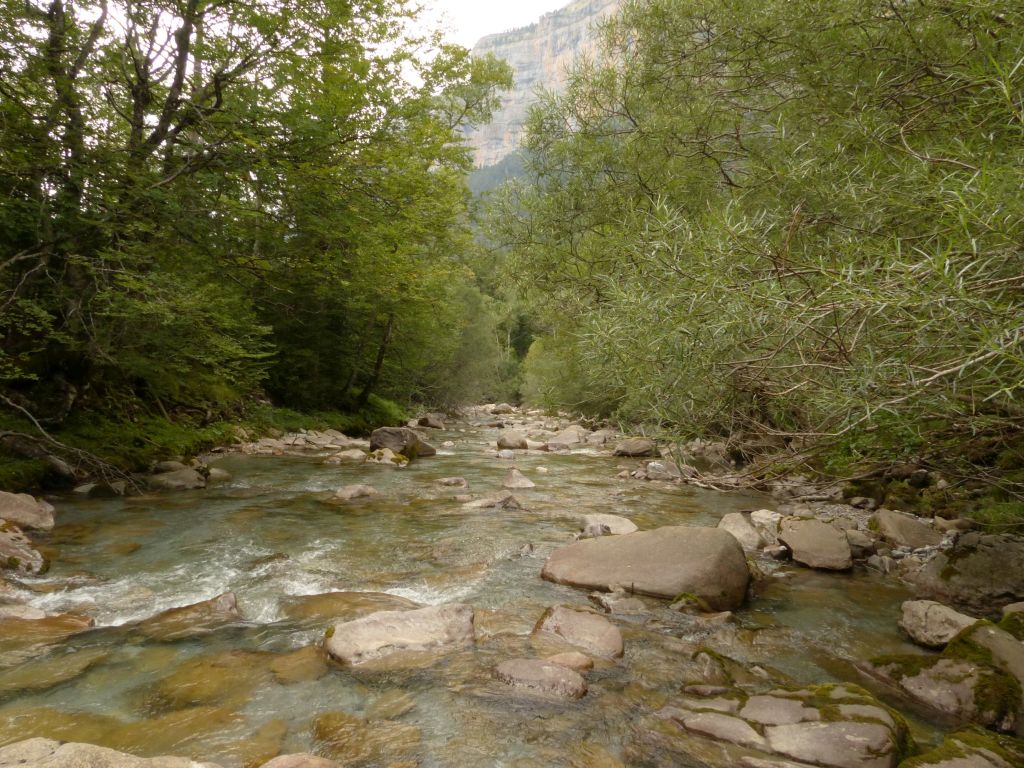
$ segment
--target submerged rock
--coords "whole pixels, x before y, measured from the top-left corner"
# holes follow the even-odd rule
[[[548,609],[537,624],[534,633],[547,633],[556,635],[568,643],[596,656],[608,658],[621,658],[624,652],[622,633],[618,628],[602,616],[586,611],[576,610],[562,606]]]
[[[422,606],[412,601],[392,594],[373,592],[333,592],[321,594],[286,598],[282,606],[284,614],[289,618],[295,620],[307,620],[348,621],[383,611],[414,610]]]
[[[587,684],[583,677],[577,672],[562,664],[536,659],[513,659],[501,662],[494,671],[494,677],[503,684],[532,692],[561,698],[576,699],[582,698],[587,693]]]
[[[849,570],[853,565],[852,552],[845,533],[837,528],[817,520],[788,518],[782,521],[778,539],[790,550],[795,561],[812,568],[827,570]]]
[[[51,531],[55,524],[54,507],[45,501],[40,501],[27,494],[17,494],[0,491],[0,520],[5,520],[23,529],[31,529],[45,531]]]
[[[314,755],[301,753],[279,756],[263,764],[260,768],[340,768],[339,764],[331,760]]]
[[[521,509],[521,505],[515,497],[510,491],[505,491],[499,493],[487,496],[471,501],[467,502],[462,505],[463,509]]]
[[[343,712],[330,712],[314,718],[312,730],[318,749],[347,767],[395,765],[406,765],[400,761],[412,759],[421,748],[422,734],[417,726],[386,720],[372,721]]]
[[[542,577],[550,581],[579,587],[609,591],[620,587],[637,594],[672,599],[683,593],[693,594],[715,611],[737,608],[744,601],[750,577],[743,549],[732,535],[719,529],[675,526],[623,535],[586,540],[555,550],[543,568]]]
[[[371,486],[359,484],[355,485],[344,486],[336,491],[333,498],[344,501],[348,501],[376,496],[380,493]]]
[[[167,642],[207,635],[219,628],[236,622],[241,619],[235,594],[228,592],[206,601],[191,605],[171,609],[144,620],[135,625],[135,629],[150,639]]]
[[[335,625],[325,640],[325,648],[331,656],[340,661],[354,665],[379,659],[401,651],[420,651],[455,648],[475,642],[473,607],[462,604],[447,604],[401,612],[389,611],[376,613],[361,619]]]

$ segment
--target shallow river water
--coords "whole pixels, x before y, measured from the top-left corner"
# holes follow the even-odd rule
[[[553,703],[512,692],[493,682],[490,670],[504,659],[547,652],[529,633],[547,606],[588,604],[587,592],[542,581],[540,569],[552,549],[570,542],[583,513],[602,512],[630,517],[642,530],[667,525],[713,526],[724,513],[773,506],[769,498],[616,478],[637,463],[591,449],[564,455],[522,452],[514,462],[537,488],[515,492],[523,510],[468,510],[435,480],[462,475],[475,495],[498,492],[511,462],[495,459],[495,430],[465,425],[430,437],[436,446],[449,439],[457,446],[404,468],[323,465],[323,457],[213,457],[234,479],[206,490],[112,500],[57,499],[58,526],[47,541],[53,564],[47,575],[28,581],[32,604],[47,611],[83,613],[96,619],[96,628],[61,640],[0,639],[0,745],[35,735],[90,742],[147,755],[181,754],[231,767],[255,765],[280,752],[332,751],[328,731],[344,744],[345,765],[484,766],[613,765],[624,757],[638,721],[680,688],[679,656],[709,633],[706,624],[657,604],[647,616],[614,617],[626,640],[622,662],[601,664],[588,676],[589,694],[579,702]],[[746,664],[767,665],[801,683],[856,679],[851,662],[877,654],[910,651],[895,622],[907,593],[895,581],[863,571],[833,575],[765,562],[769,575],[724,633],[718,630],[715,647]],[[320,643],[331,619],[321,612],[293,610],[298,596],[344,591],[383,592],[427,605],[456,601],[472,604],[477,612],[477,645],[410,668],[322,668],[315,654],[294,656],[290,674],[274,664],[285,655]],[[236,593],[244,620],[199,638],[170,642],[147,638],[130,625],[163,610],[202,601],[228,591]],[[353,482],[373,485],[381,495],[342,504],[328,501],[332,491]],[[916,723],[917,737],[928,742],[935,734]],[[57,685],[44,682],[56,670]]]

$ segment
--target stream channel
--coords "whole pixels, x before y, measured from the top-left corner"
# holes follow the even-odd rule
[[[766,495],[710,492],[686,486],[618,479],[616,474],[639,463],[592,447],[563,454],[520,451],[513,462],[494,458],[498,430],[462,423],[429,436],[434,446],[452,440],[456,445],[402,469],[370,465],[324,465],[323,455],[262,457],[228,454],[210,458],[233,479],[205,490],[119,499],[55,499],[59,523],[47,541],[54,564],[46,575],[26,580],[32,605],[50,612],[77,612],[95,618],[96,628],[62,639],[0,638],[0,745],[35,736],[94,743],[143,755],[176,754],[233,768],[256,765],[279,753],[328,751],[316,739],[325,722],[348,733],[346,765],[496,766],[616,765],[623,757],[640,721],[680,689],[679,655],[714,634],[712,647],[746,664],[764,664],[802,684],[856,679],[851,663],[876,654],[914,652],[898,628],[899,605],[909,594],[897,581],[866,571],[836,575],[760,560],[767,577],[729,623],[716,628],[653,600],[648,615],[611,617],[625,635],[625,658],[601,664],[588,675],[589,694],[571,703],[539,700],[495,683],[490,671],[504,659],[553,652],[529,634],[547,607],[588,604],[588,592],[543,581],[540,571],[551,550],[571,542],[586,512],[627,516],[643,530],[667,525],[712,526],[727,512],[774,507]],[[319,644],[332,621],[330,601],[299,601],[298,597],[346,591],[383,592],[425,605],[459,601],[476,608],[477,644],[414,667],[366,669],[327,665],[313,652],[284,656]],[[199,637],[171,642],[142,635],[130,625],[166,609],[202,601],[234,591],[244,620]],[[474,495],[496,493],[513,464],[537,485],[514,494],[524,508],[468,510],[437,479],[461,475]],[[338,487],[357,483],[372,485],[380,495],[345,503],[328,501]],[[920,744],[938,736],[928,725],[910,721]],[[40,683],[55,669],[57,684]]]

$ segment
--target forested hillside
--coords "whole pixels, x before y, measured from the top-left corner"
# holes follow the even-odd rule
[[[493,217],[496,242],[509,250],[509,269],[547,327],[526,358],[525,395],[530,400],[660,426],[680,436],[723,435],[740,445],[788,446],[813,468],[850,475],[901,462],[947,471],[955,483],[980,483],[1011,510],[1019,511],[1024,467],[1024,330],[1024,95],[1024,12],[1018,4],[994,1],[654,0],[630,3],[602,29],[600,56],[577,62],[565,95],[551,95],[532,113],[526,150],[527,180],[509,186]]]
[[[465,127],[487,119],[510,75],[504,64],[410,32],[415,11],[402,0],[290,2],[51,2],[5,3],[0,38],[0,408],[7,429],[27,435],[17,446],[41,439],[37,426],[57,431],[105,420],[121,425],[152,418],[203,423],[243,411],[257,397],[300,410],[357,411],[376,406],[375,420],[396,416],[376,395],[403,401],[477,398],[483,375],[465,364],[467,347],[493,363],[493,351],[474,334],[491,320],[466,260],[472,245],[466,213],[468,156],[460,138]]]

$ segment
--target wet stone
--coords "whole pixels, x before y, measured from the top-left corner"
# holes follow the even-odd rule
[[[602,616],[593,613],[575,610],[561,606],[557,606],[548,610],[538,623],[536,632],[555,634],[570,644],[595,655],[610,658],[620,658],[624,651],[622,634],[618,628]]]
[[[581,699],[587,692],[586,682],[579,673],[561,664],[535,659],[513,659],[500,663],[494,672],[494,677],[502,684],[536,693],[571,699]]]

